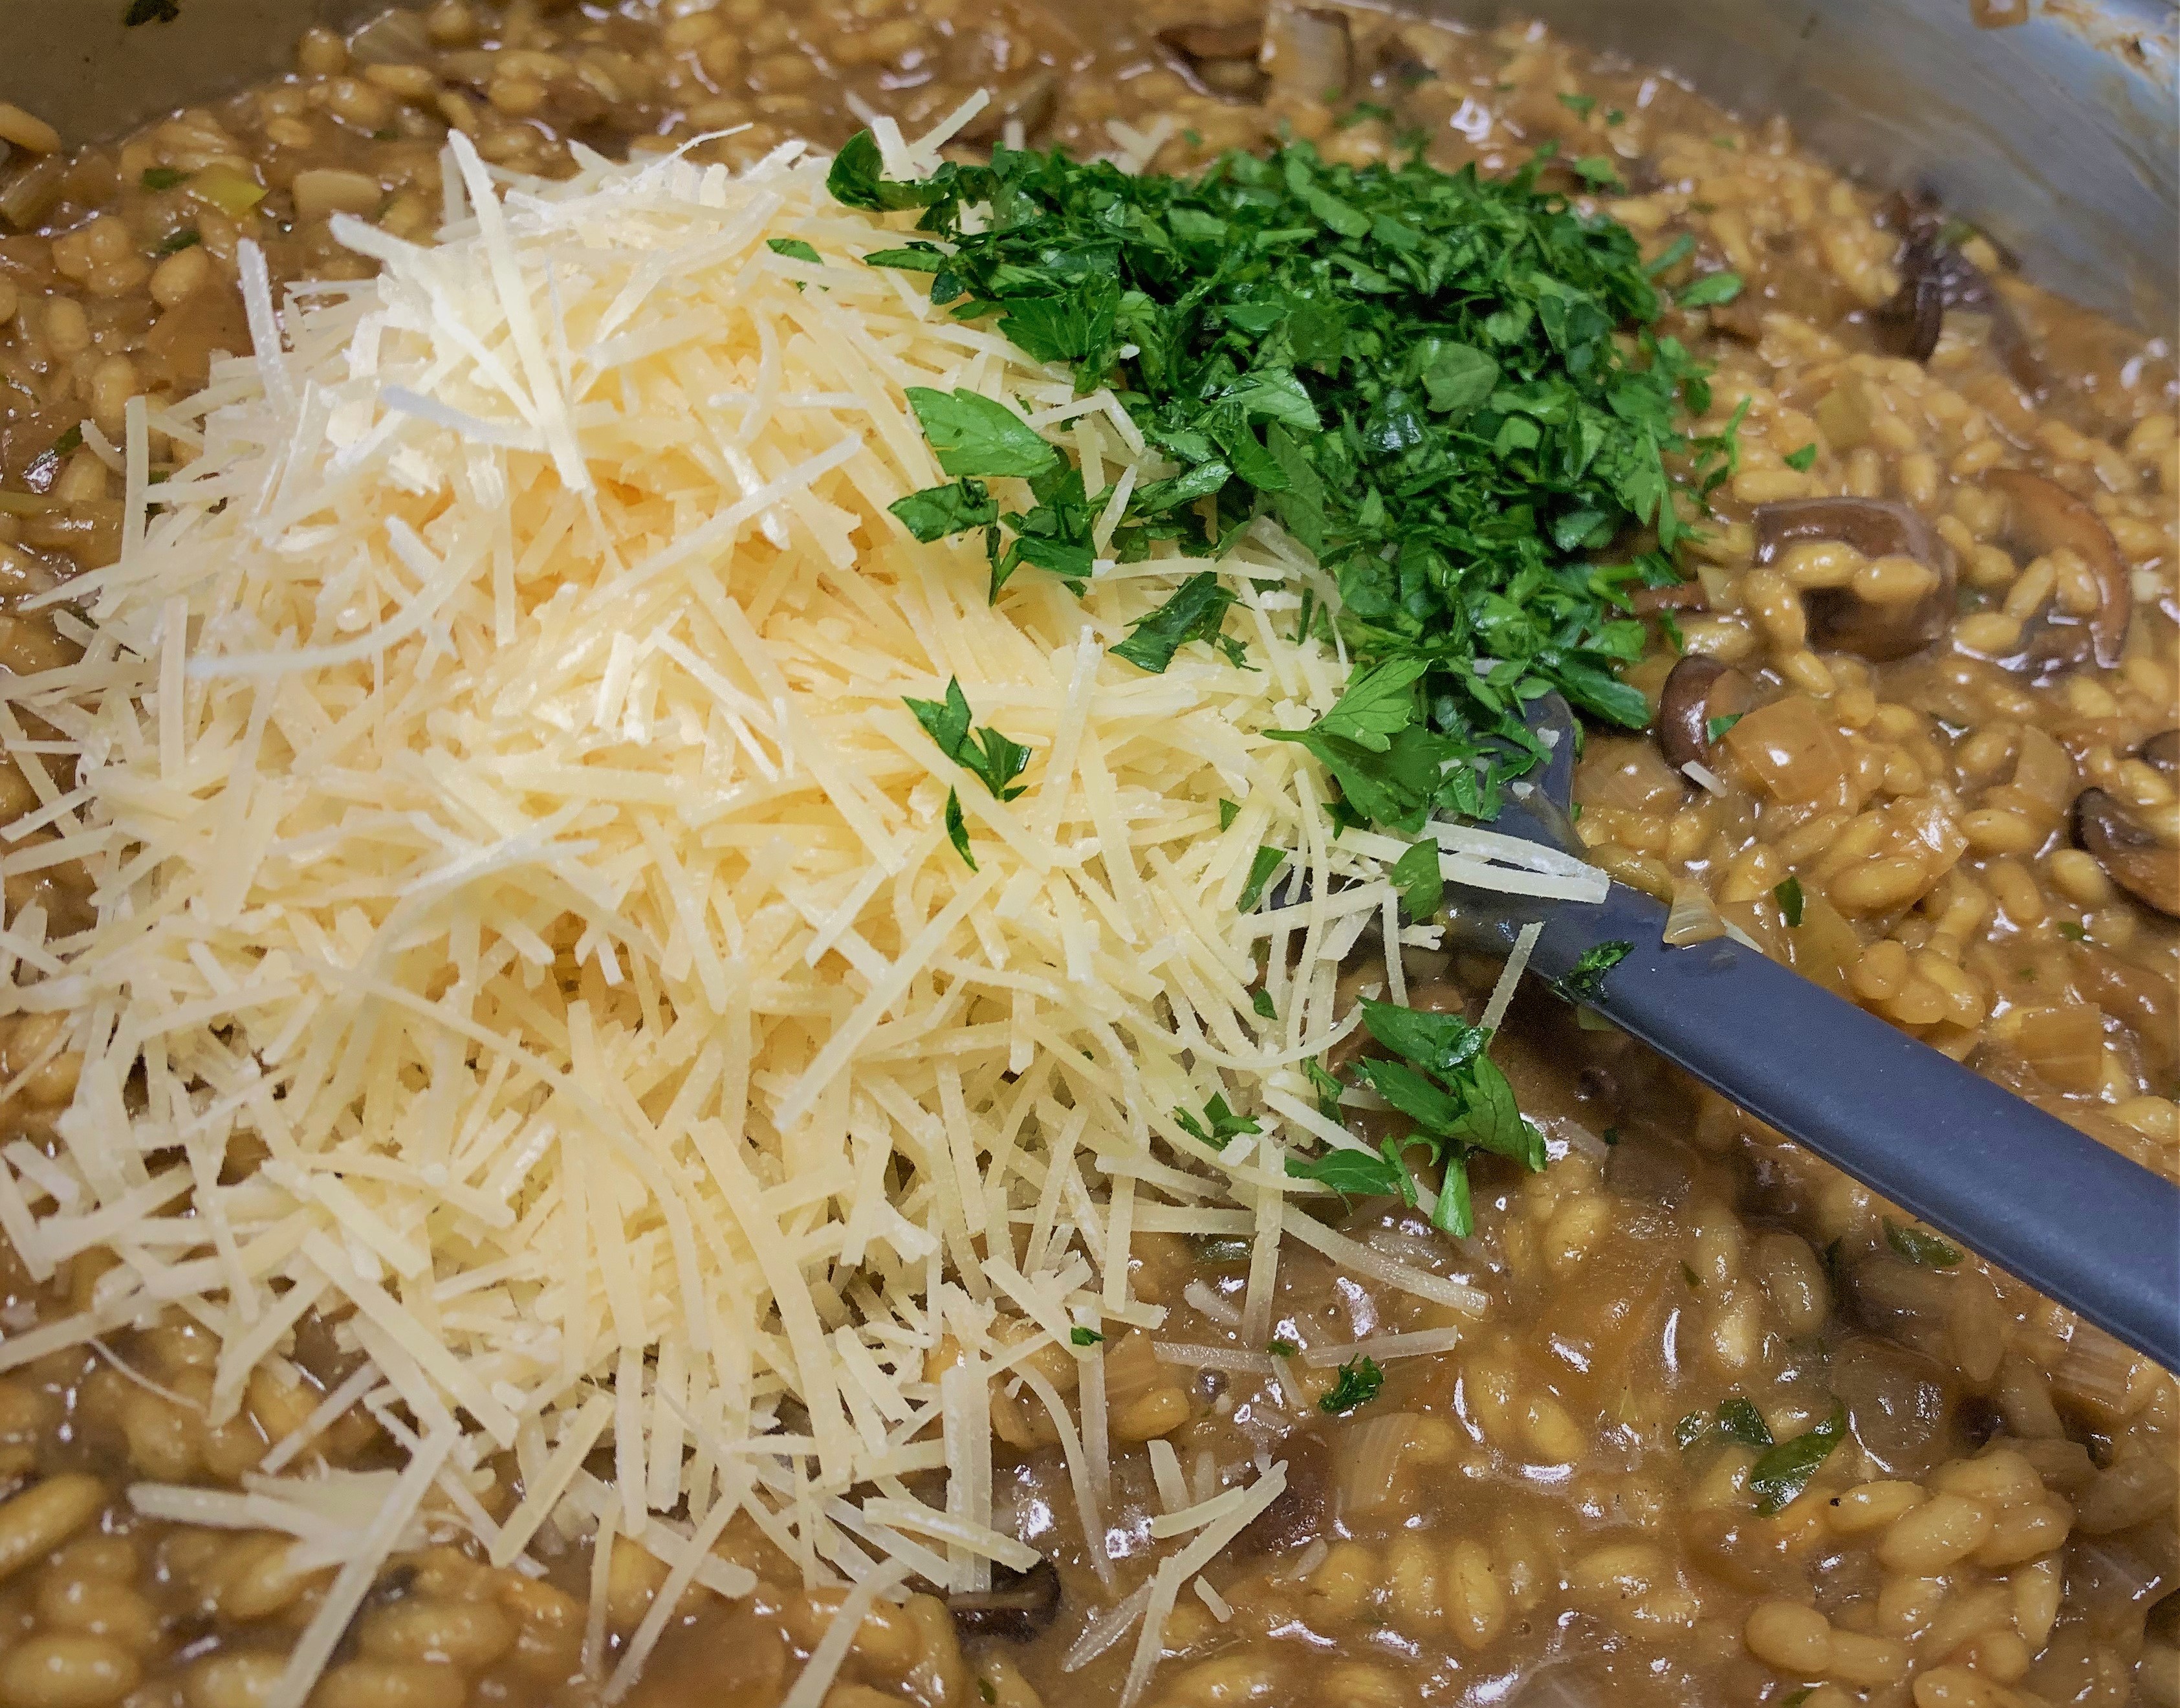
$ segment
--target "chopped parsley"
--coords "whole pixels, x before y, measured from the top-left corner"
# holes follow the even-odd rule
[[[1316,1094],[1319,1112],[1330,1119],[1339,1119],[1340,1096],[1346,1088],[1345,1083],[1325,1067],[1321,1061],[1313,1057],[1302,1061],[1302,1066]]]
[[[1742,280],[1738,274],[1728,270],[1700,276],[1676,294],[1676,302],[1682,309],[1726,305],[1737,298],[1742,289]]]
[[[974,872],[980,869],[971,851],[968,832],[957,789],[950,788],[944,813],[944,823],[950,841],[965,863]]]
[[[2057,923],[2056,928],[2060,935],[2069,941],[2084,942],[2088,940],[2089,934],[2085,928],[2078,922],[2062,920]]]
[[[146,169],[140,175],[140,185],[147,192],[158,193],[175,188],[184,181],[188,174],[181,169],[171,167],[156,166]]]
[[[1366,1355],[1340,1366],[1334,1386],[1318,1400],[1320,1411],[1329,1415],[1345,1415],[1378,1397],[1385,1379],[1380,1367]]]
[[[1811,442],[1786,455],[1783,460],[1787,466],[1799,472],[1807,472],[1814,465],[1818,455],[1818,445]]]
[[[1577,1006],[1593,1005],[1602,996],[1605,976],[1632,951],[1632,944],[1624,940],[1612,940],[1598,944],[1584,952],[1566,975],[1553,983],[1553,989],[1565,1000]]]
[[[1580,117],[1587,118],[1596,106],[1595,97],[1585,95],[1561,93],[1556,96],[1558,103]]]
[[[988,726],[971,730],[972,714],[957,679],[950,679],[944,701],[937,702],[903,697],[906,705],[946,757],[982,780],[989,793],[1001,802],[1011,801],[1024,792],[1027,786],[1012,782],[1029,764],[1030,750]]]
[[[1745,714],[1729,714],[1708,718],[1705,722],[1705,738],[1707,744],[1715,744],[1743,717]]]
[[[1190,576],[1162,605],[1136,622],[1129,636],[1111,647],[1113,653],[1154,675],[1167,669],[1179,647],[1196,640],[1211,642],[1236,667],[1246,664],[1243,642],[1219,632],[1226,609],[1236,602],[1236,595],[1220,584],[1217,573],[1207,570]]]
[[[1354,1076],[1413,1125],[1406,1136],[1385,1141],[1378,1151],[1345,1147],[1285,1161],[1289,1175],[1318,1181],[1346,1196],[1397,1195],[1411,1205],[1421,1201],[1408,1153],[1420,1148],[1444,1168],[1432,1220],[1440,1229],[1465,1238],[1474,1231],[1466,1164],[1479,1150],[1506,1156],[1532,1171],[1541,1171],[1546,1162],[1543,1135],[1518,1111],[1511,1084],[1485,1052],[1490,1034],[1457,1015],[1427,1012],[1365,999],[1362,1005],[1366,1030],[1394,1056],[1361,1058],[1353,1066]],[[1339,1083],[1327,1075],[1318,1082],[1322,1102],[1327,1082],[1336,1090]]]
[[[1236,904],[1238,912],[1247,913],[1257,907],[1271,878],[1291,857],[1288,851],[1267,846],[1259,847],[1252,857],[1248,876]]]
[[[1252,992],[1252,1001],[1254,1011],[1258,1016],[1267,1020],[1275,1020],[1277,1017],[1275,1006],[1269,991],[1260,987]]]
[[[1909,1225],[1902,1224],[1885,1217],[1883,1224],[1887,1243],[1896,1253],[1907,1261],[1920,1266],[1942,1270],[1954,1268],[1964,1259],[1964,1252],[1943,1237]]]
[[[1238,816],[1240,809],[1239,803],[1227,799],[1221,799],[1218,803],[1219,829],[1222,833],[1230,829]]]
[[[202,236],[195,227],[184,227],[171,234],[157,245],[156,252],[162,255],[172,255],[201,244]]]
[[[1806,1488],[1820,1466],[1845,1436],[1847,1421],[1845,1406],[1836,1400],[1830,1414],[1801,1435],[1772,1446],[1759,1457],[1750,1472],[1749,1488],[1759,1496],[1758,1511],[1764,1516],[1774,1516],[1792,1502]]]
[[[1255,1120],[1236,1116],[1221,1095],[1214,1095],[1208,1101],[1200,1120],[1182,1108],[1174,1110],[1175,1121],[1186,1134],[1215,1150],[1223,1150],[1234,1138],[1261,1132],[1261,1126]]]
[[[1786,925],[1791,928],[1797,928],[1802,924],[1804,914],[1805,897],[1797,877],[1792,874],[1775,887],[1772,893]]]
[[[818,251],[806,240],[795,238],[770,238],[766,240],[767,247],[773,252],[785,257],[812,263],[822,263],[822,257]]]
[[[1438,913],[1444,896],[1439,846],[1435,840],[1428,837],[1414,845],[1387,869],[1386,878],[1400,895],[1405,912],[1413,920],[1428,921]]]
[[[1102,1343],[1105,1337],[1101,1332],[1084,1326],[1076,1326],[1071,1329],[1070,1338],[1071,1344],[1077,1347],[1087,1347]]]
[[[1129,175],[1108,164],[1000,147],[988,165],[947,163],[924,181],[888,181],[873,139],[862,133],[840,151],[829,180],[840,201],[865,209],[922,209],[917,242],[873,259],[928,273],[933,300],[964,320],[987,320],[1035,358],[1073,365],[1081,391],[1109,384],[1175,474],[1133,490],[1110,542],[1114,558],[1136,562],[1159,546],[1211,557],[1259,515],[1283,524],[1338,581],[1343,640],[1359,663],[1401,671],[1355,680],[1383,697],[1363,740],[1333,714],[1299,736],[1329,767],[1351,815],[1412,832],[1435,812],[1491,817],[1504,783],[1547,757],[1521,711],[1548,687],[1603,722],[1640,729],[1649,708],[1617,671],[1642,656],[1645,631],[1628,612],[1628,588],[1675,581],[1670,554],[1730,460],[1732,434],[1693,440],[1685,422],[1711,405],[1705,372],[1682,344],[1653,329],[1664,306],[1627,229],[1539,185],[1541,160],[1502,180],[1440,171],[1418,159],[1351,168],[1296,142],[1263,157],[1230,152],[1197,176]],[[1019,567],[1043,568],[1079,587],[1090,574],[1094,499],[1068,459],[1001,403],[920,389],[911,402],[950,478],[1027,480],[1033,506],[990,516],[968,492],[920,508],[921,521],[983,530],[994,598]],[[1186,608],[1121,642],[1157,657],[1215,631]],[[1648,529],[1657,548],[1619,565],[1599,560],[1616,538]],[[1682,304],[1726,301],[1739,281],[1714,273],[1682,292]],[[1587,183],[1615,182],[1610,161],[1572,163]]]
[[[1267,1350],[1274,1358],[1291,1358],[1299,1353],[1300,1348],[1295,1342],[1282,1337],[1276,1337],[1269,1343]]]

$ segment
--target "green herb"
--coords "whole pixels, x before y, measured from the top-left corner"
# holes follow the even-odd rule
[[[1727,304],[1736,299],[1742,289],[1742,280],[1737,273],[1726,271],[1701,276],[1676,294],[1677,306],[1684,309]]]
[[[1175,1110],[1175,1121],[1186,1134],[1215,1150],[1222,1150],[1236,1136],[1261,1132],[1261,1126],[1254,1120],[1238,1116],[1230,1110],[1221,1095],[1214,1095],[1208,1101],[1201,1121],[1185,1110]]]
[[[146,169],[140,177],[140,187],[149,192],[162,192],[175,188],[184,182],[188,174],[183,170],[169,167],[153,167]]]
[[[1693,1446],[1709,1432],[1711,1419],[1700,1411],[1683,1415],[1676,1426],[1674,1434],[1676,1445],[1684,1450]]]
[[[148,23],[166,23],[173,21],[180,16],[178,0],[129,0],[123,18],[124,27],[135,27]]]
[[[1247,881],[1236,903],[1237,912],[1246,913],[1254,910],[1261,900],[1269,880],[1290,857],[1288,851],[1269,846],[1260,846],[1253,857]]]
[[[1616,1147],[1622,1142],[1622,1137],[1619,1129],[1616,1126],[1605,1128],[1601,1135],[1602,1140],[1608,1147]]]
[[[1820,1466],[1845,1435],[1847,1420],[1845,1407],[1836,1401],[1830,1415],[1803,1435],[1774,1446],[1763,1453],[1751,1470],[1748,1486],[1759,1496],[1758,1512],[1765,1516],[1775,1516],[1803,1492]]]
[[[1084,1326],[1076,1326],[1071,1329],[1070,1338],[1071,1345],[1079,1347],[1087,1347],[1102,1343],[1105,1337],[1102,1333]]]
[[[1603,996],[1605,976],[1632,951],[1632,943],[1623,940],[1609,940],[1594,945],[1583,953],[1566,975],[1552,983],[1555,991],[1572,1005],[1594,1005]]]
[[[1762,1416],[1751,1402],[1742,1397],[1733,1395],[1721,1403],[1717,1411],[1717,1431],[1726,1439],[1757,1448],[1771,1448],[1775,1439]]]
[[[863,257],[865,264],[878,267],[935,274],[944,267],[945,254],[930,244],[913,243],[903,247],[873,251]]]
[[[1694,251],[1696,245],[1693,234],[1682,232],[1662,253],[1644,266],[1645,275],[1654,278],[1686,261]]]
[[[156,252],[161,255],[172,255],[199,245],[201,241],[201,234],[195,227],[184,227],[169,234],[157,245]]]
[[[1444,1170],[1432,1220],[1443,1230],[1465,1238],[1474,1231],[1465,1164],[1479,1149],[1506,1157],[1534,1172],[1547,1160],[1541,1133],[1519,1113],[1511,1085],[1484,1051],[1490,1034],[1457,1015],[1426,1012],[1365,999],[1362,1006],[1366,1030],[1397,1058],[1367,1057],[1354,1064],[1354,1074],[1413,1126],[1404,1137],[1387,1141],[1377,1153],[1345,1148],[1305,1160],[1290,1157],[1285,1166],[1293,1176],[1319,1180],[1347,1195],[1400,1195],[1411,1204],[1421,1199],[1408,1152],[1419,1148]],[[1326,1114],[1335,1111],[1339,1083],[1319,1071],[1312,1076]]]
[[[1626,121],[1626,114],[1621,110],[1616,108],[1608,109],[1605,117],[1605,122],[1608,126],[1616,127]]]
[[[1257,1014],[1266,1020],[1275,1020],[1277,1017],[1273,1000],[1269,991],[1262,988],[1258,988],[1252,993],[1252,1006]]]
[[[1883,1224],[1887,1242],[1895,1253],[1908,1262],[1925,1267],[1943,1270],[1957,1267],[1964,1259],[1964,1252],[1938,1235],[1885,1217]]]
[[[2056,929],[2062,937],[2074,942],[2088,941],[2089,934],[2085,928],[2078,922],[2062,920],[2056,924]]]
[[[50,455],[64,460],[83,446],[84,439],[81,425],[70,427],[57,438],[50,448]]]
[[[944,824],[950,840],[960,857],[973,873],[980,869],[971,851],[969,836],[957,790],[950,787],[944,815]]]
[[[1309,1057],[1302,1065],[1305,1074],[1316,1094],[1319,1112],[1331,1119],[1338,1119],[1340,1096],[1346,1087],[1344,1083],[1325,1068],[1321,1061]]]
[[[1618,177],[1616,168],[1612,161],[1604,156],[1589,156],[1577,159],[1571,163],[1571,169],[1587,185],[1592,188],[1614,192],[1624,191],[1625,187]]]
[[[1774,888],[1773,895],[1789,928],[1798,928],[1803,922],[1805,902],[1804,894],[1797,877],[1791,874]]]
[[[1396,116],[1391,108],[1376,102],[1363,100],[1357,102],[1336,120],[1337,128],[1345,129],[1370,120],[1392,123]]]
[[[1030,750],[988,727],[970,730],[972,714],[957,679],[950,679],[943,702],[904,697],[905,702],[948,758],[977,777],[994,797],[1003,802],[1016,799],[1027,786],[1012,783],[1029,764]],[[959,818],[958,802],[949,826]]]
[[[1228,799],[1221,799],[1218,804],[1219,829],[1222,833],[1230,829],[1238,816],[1240,809],[1238,803]]]
[[[1674,653],[1684,655],[1687,650],[1685,636],[1676,620],[1670,611],[1660,610],[1654,614],[1661,635]]]
[[[1267,1350],[1273,1356],[1283,1358],[1290,1358],[1297,1355],[1301,1349],[1294,1342],[1283,1338],[1274,1338],[1269,1343]]]
[[[951,483],[919,490],[894,502],[889,508],[917,540],[928,543],[955,534],[996,524],[999,512],[983,482],[966,477]]]
[[[1743,717],[1745,714],[1731,714],[1710,717],[1705,721],[1705,737],[1707,744],[1715,744]]]
[[[980,1700],[986,1704],[996,1704],[999,1699],[996,1687],[988,1679],[979,1675],[977,1683]]]
[[[1558,102],[1580,117],[1587,118],[1596,105],[1595,97],[1585,95],[1561,93],[1556,96]]]
[[[1373,1359],[1366,1356],[1340,1365],[1333,1387],[1318,1400],[1319,1410],[1329,1415],[1346,1415],[1377,1397],[1384,1384],[1383,1371]]]
[[[813,246],[803,240],[793,238],[771,238],[767,240],[767,247],[773,252],[786,257],[812,263],[822,263],[822,256]]]
[[[1387,870],[1386,877],[1400,895],[1406,911],[1411,918],[1423,922],[1436,916],[1442,904],[1443,890],[1440,847],[1435,840],[1428,838],[1415,844]]]
[[[1189,576],[1162,605],[1137,621],[1129,636],[1110,648],[1113,653],[1154,675],[1164,672],[1180,647],[1195,640],[1214,642],[1237,667],[1245,662],[1242,642],[1219,634],[1226,609],[1236,602],[1235,593],[1220,585],[1216,573],[1203,571]]]
[[[1813,466],[1818,455],[1819,449],[1815,443],[1811,442],[1788,454],[1783,459],[1787,466],[1797,471],[1806,472]]]
[[[1693,1290],[1700,1290],[1701,1283],[1700,1279],[1694,1269],[1686,1260],[1682,1260],[1680,1265],[1681,1273],[1687,1285]]]
[[[1337,579],[1342,639],[1360,664],[1414,666],[1390,691],[1380,745],[1357,744],[1332,718],[1300,735],[1329,766],[1351,815],[1412,831],[1434,811],[1490,817],[1503,784],[1548,757],[1520,715],[1537,692],[1555,686],[1587,714],[1632,729],[1648,723],[1647,703],[1616,672],[1642,655],[1644,629],[1627,614],[1627,587],[1676,580],[1670,556],[1723,466],[1731,435],[1692,440],[1685,421],[1710,407],[1704,370],[1681,344],[1651,330],[1663,306],[1627,229],[1539,186],[1539,163],[1500,180],[1407,161],[1350,168],[1296,143],[1262,159],[1236,152],[1185,179],[1001,147],[988,165],[950,163],[914,184],[886,181],[878,146],[864,134],[841,150],[829,179],[838,199],[861,208],[920,208],[934,303],[993,325],[1038,359],[1072,364],[1082,391],[1110,384],[1176,475],[1132,492],[1112,539],[1112,555],[1135,562],[1161,544],[1208,555],[1258,515],[1283,524]],[[918,414],[949,475],[1028,478],[1038,508],[988,526],[994,592],[1024,564],[1079,583],[1088,576],[1090,507],[1077,469],[1010,411],[986,399],[974,423],[951,411],[919,404]],[[1632,564],[1596,561],[1614,538],[1647,530],[1658,546]]]

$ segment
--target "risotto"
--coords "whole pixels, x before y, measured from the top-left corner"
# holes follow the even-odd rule
[[[30,113],[0,108],[0,667],[25,675],[79,657],[89,631],[36,596],[118,553],[126,409],[202,387],[214,352],[249,349],[238,245],[260,245],[275,284],[366,277],[335,217],[422,240],[442,219],[441,156],[451,129],[505,173],[560,177],[580,147],[746,166],[792,136],[836,148],[874,112],[913,131],[990,90],[953,156],[1028,142],[1174,173],[1292,138],[1354,165],[1406,155],[1504,174],[1551,144],[1546,181],[1624,223],[1669,287],[1731,269],[1739,295],[1674,308],[1661,326],[1713,366],[1701,433],[1738,432],[1704,531],[1676,548],[1685,582],[1638,593],[1651,730],[1591,733],[1576,782],[1588,857],[1702,936],[1726,928],[2163,1175],[2180,1173],[2175,379],[2172,352],[2023,282],[1996,245],[1935,206],[1859,187],[1802,151],[1783,124],[1738,118],[1662,74],[1603,62],[1535,25],[1472,31],[1374,11],[1244,1],[692,0],[575,8],[444,3],[300,41],[290,76],[74,152]],[[1087,1557],[1060,1438],[1044,1409],[994,1390],[996,1522],[1049,1562],[979,1605],[928,1587],[864,1614],[823,1708],[1116,1701],[1132,1646],[1115,1614],[1148,1579],[1156,1514],[1263,1452],[1270,1415],[1288,1483],[1166,1620],[1151,1704],[1470,1705],[2180,1705],[2180,1397],[2171,1375],[1946,1242],[1582,1014],[1525,991],[1510,1012],[1499,1060],[1554,1154],[1547,1171],[1478,1164],[1473,1236],[1456,1242],[1392,1199],[1362,1199],[1334,1224],[1351,1240],[1493,1296],[1477,1324],[1286,1243],[1269,1356],[1241,1339],[1247,1241],[1139,1231],[1128,1281],[1164,1326],[1111,1331],[1101,1398],[1114,1453],[1106,1562]],[[230,1488],[307,1426],[303,1465],[395,1466],[397,1445],[362,1411],[316,1418],[356,1360],[307,1316],[228,1423],[207,1424],[217,1342],[180,1314],[14,1365],[0,1380],[0,1708],[246,1708],[266,1700],[333,1572],[292,1567],[289,1535],[146,1518],[124,1496],[134,1480]],[[398,1556],[382,1571],[310,1700],[318,1708],[587,1704],[669,1577],[653,1555],[545,1534],[520,1570],[456,1541]],[[784,1701],[845,1594],[742,1518],[715,1545],[758,1583],[739,1600],[691,1586],[629,1697],[647,1708]],[[60,939],[92,917],[91,881],[53,825],[72,776],[0,771],[6,917]],[[60,1016],[0,1020],[8,1155],[30,1178],[78,1085]],[[9,1334],[89,1306],[103,1269],[88,1254],[41,1285],[0,1242]],[[1426,949],[1408,956],[1410,1005],[1476,1015],[1500,968]],[[1324,1406],[1343,1373],[1301,1351],[1421,1335],[1362,1404]],[[1782,1452],[1822,1435],[1797,1499],[1768,1496]],[[511,1456],[476,1498],[502,1513],[523,1493]],[[1030,1366],[1071,1400],[1076,1367],[1057,1347]],[[18,983],[39,976],[18,934],[7,950]],[[151,478],[180,456],[155,433]]]

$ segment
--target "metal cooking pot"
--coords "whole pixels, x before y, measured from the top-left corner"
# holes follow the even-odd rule
[[[1501,14],[1540,16],[1570,37],[1682,75],[1708,95],[1748,117],[1782,112],[1815,151],[1880,185],[1928,188],[2018,253],[2029,275],[2080,302],[2164,335],[2180,311],[2180,102],[2176,101],[2176,14],[2172,0],[1420,0],[1418,10],[1474,23]],[[292,41],[312,20],[354,25],[383,0],[0,0],[0,96],[29,107],[78,137],[111,133],[157,113],[286,68]]]

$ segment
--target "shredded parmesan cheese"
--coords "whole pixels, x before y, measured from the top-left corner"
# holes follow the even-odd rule
[[[439,243],[421,249],[346,218],[337,234],[382,268],[374,283],[275,300],[261,256],[243,254],[252,348],[161,431],[201,450],[125,528],[120,560],[64,588],[96,625],[84,659],[0,687],[0,742],[20,749],[29,719],[61,732],[80,787],[45,803],[97,884],[96,925],[61,941],[30,908],[6,923],[5,1012],[67,1014],[83,1067],[57,1154],[0,1168],[0,1219],[36,1275],[94,1248],[114,1259],[91,1310],[0,1344],[1,1369],[183,1303],[228,1349],[213,1403],[231,1415],[250,1371],[315,1309],[367,1364],[326,1398],[269,1468],[361,1403],[412,1454],[345,1528],[289,1480],[238,1497],[139,1488],[144,1512],[286,1529],[341,1565],[271,1700],[299,1705],[379,1567],[437,1489],[499,1562],[518,1562],[542,1528],[597,1540],[586,1666],[605,1665],[599,1599],[614,1548],[642,1547],[670,1566],[669,1588],[745,1593],[747,1574],[708,1551],[740,1511],[821,1581],[856,1581],[787,1701],[815,1708],[864,1609],[911,1572],[972,1589],[1034,1555],[994,1523],[989,1394],[1017,1377],[1054,1415],[1098,1569],[1109,1468],[1101,1353],[1084,1360],[1081,1417],[1024,1359],[1084,1321],[1156,1325],[1164,1314],[1127,1297],[1135,1231],[1200,1228],[1253,1236],[1246,1305],[1192,1292],[1199,1309],[1263,1335],[1285,1233],[1366,1275],[1470,1313],[1480,1293],[1379,1256],[1284,1207],[1283,1154],[1329,1140],[1300,1066],[1337,1041],[1336,964],[1372,917],[1397,920],[1381,840],[1329,835],[1314,760],[1266,732],[1302,728],[1338,699],[1345,657],[1251,623],[1252,669],[1195,645],[1153,676],[1107,650],[1199,562],[1133,564],[1076,592],[1027,570],[992,604],[978,542],[916,543],[887,506],[941,478],[905,393],[964,387],[1017,409],[1123,484],[1169,474],[1120,407],[861,261],[906,223],[832,202],[822,162],[790,143],[741,176],[675,158],[502,190],[457,133]],[[1191,1502],[1165,1463],[1166,1530],[1201,1533],[1159,1570],[1128,1694],[1140,1692],[1182,1581],[1277,1493],[1281,1475]],[[906,706],[959,680],[980,723],[1028,745],[1021,798],[1002,802],[945,757]],[[1446,873],[1574,894],[1590,868],[1481,833],[1440,832]],[[1324,581],[1269,524],[1236,542],[1219,569],[1253,593]],[[1260,845],[1292,851],[1313,899],[1244,917],[1234,902]],[[1215,1096],[1260,1121],[1262,1138],[1214,1154],[1175,1122]],[[503,1452],[522,1468],[523,1498],[496,1522],[476,1497]],[[1268,1374],[1264,1353],[1160,1346],[1163,1359]],[[663,1628],[647,1620],[601,1692],[616,1699]],[[880,131],[900,169],[928,169],[938,144]],[[1264,1021],[1251,996],[1268,934],[1280,1018]],[[915,1500],[899,1477],[945,1466],[944,1506]],[[146,417],[133,405],[124,461],[138,493]],[[950,788],[966,817],[972,867],[942,823]],[[1115,129],[1134,165],[1164,136]]]

